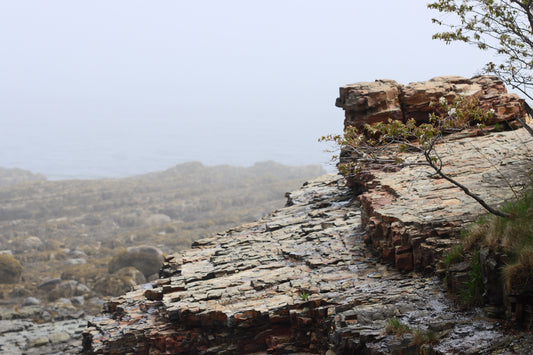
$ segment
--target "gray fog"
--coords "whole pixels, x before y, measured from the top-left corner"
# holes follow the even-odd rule
[[[197,160],[207,165],[224,164],[247,166],[261,160],[272,160],[291,165],[328,163],[327,146],[316,141],[322,134],[342,132],[343,112],[334,106],[339,86],[348,83],[386,78],[406,83],[444,75],[473,76],[488,61],[487,54],[465,45],[449,45],[430,39],[437,27],[431,24],[432,12],[426,8],[426,1],[296,0],[245,1],[241,0],[153,1],[125,0],[25,0],[9,1],[0,1],[0,166],[21,168],[43,173],[52,179],[75,178],[118,177],[165,169],[182,162]]]

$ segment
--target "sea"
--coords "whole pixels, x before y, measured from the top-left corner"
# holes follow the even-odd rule
[[[331,154],[325,151],[330,148],[317,141],[323,130],[312,131],[296,127],[252,123],[228,126],[214,122],[184,122],[179,120],[159,119],[142,120],[138,119],[89,120],[79,121],[45,119],[39,120],[0,121],[0,166],[6,168],[21,168],[36,173],[42,173],[50,180],[117,178],[164,170],[185,162],[197,161],[209,166],[227,164],[235,166],[250,166],[259,161],[272,160],[287,165],[321,164],[327,171],[333,171],[333,165],[330,160]]]

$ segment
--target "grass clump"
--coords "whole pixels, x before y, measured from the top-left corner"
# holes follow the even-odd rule
[[[385,332],[386,334],[400,336],[406,333],[412,332],[408,325],[405,324],[401,322],[398,318],[394,317],[390,319],[389,319],[385,328]]]
[[[438,337],[434,331],[428,330],[424,331],[419,329],[417,329],[413,332],[413,336],[412,343],[418,346],[419,346],[427,344],[436,344],[438,341]]]
[[[471,249],[478,245],[486,247],[495,252],[503,254],[507,256],[508,260],[502,271],[503,278],[508,288],[518,290],[533,291],[533,189],[530,188],[520,199],[509,203],[503,206],[502,210],[510,215],[510,218],[491,216],[481,219],[469,229],[463,244],[466,250]],[[475,274],[473,282],[478,282],[477,277]]]
[[[465,259],[465,255],[464,253],[463,246],[459,244],[460,245],[453,246],[445,257],[443,261],[444,266],[447,268],[451,265],[454,264],[461,262]]]
[[[483,279],[480,260],[479,255],[479,251],[476,250],[470,258],[471,269],[468,273],[468,279],[465,283],[463,288],[460,293],[461,298],[464,303],[472,305],[482,305],[483,301],[483,296],[484,288]]]

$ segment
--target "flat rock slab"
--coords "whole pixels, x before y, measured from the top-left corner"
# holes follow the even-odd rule
[[[25,354],[29,355],[34,354],[75,354],[80,352],[81,348],[81,336],[83,331],[87,325],[87,320],[77,319],[37,324],[29,320],[15,319],[17,320],[0,320],[0,354]]]
[[[454,185],[435,174],[431,167],[419,166],[409,166],[396,171],[378,166],[366,172],[367,179],[364,183],[366,191],[359,197],[363,207],[363,218],[367,231],[366,241],[382,253],[383,257],[396,264],[399,268],[408,269],[417,268],[421,270],[430,269],[434,267],[438,251],[447,246],[452,238],[458,235],[459,230],[480,216],[487,213],[481,205]],[[529,171],[533,164],[533,139],[524,128],[512,131],[500,132],[473,137],[464,136],[446,140],[436,147],[436,151],[443,160],[443,171],[486,201],[489,205],[498,208],[506,201],[514,199],[530,182]],[[406,161],[415,162],[418,156],[406,156]]]
[[[384,334],[384,328],[390,318],[397,317],[413,328],[434,329],[440,338],[440,353],[456,353],[489,348],[497,353],[499,344],[509,344],[512,339],[504,335],[498,324],[469,313],[455,311],[441,291],[437,280],[410,274],[405,275],[377,262],[366,251],[362,242],[363,229],[359,204],[340,176],[328,175],[308,183],[288,197],[292,205],[279,210],[257,222],[236,228],[207,239],[196,242],[191,250],[174,255],[165,270],[172,270],[167,277],[110,301],[103,316],[94,320],[83,336],[84,349],[86,353],[107,354],[131,353],[135,354],[156,353],[188,354],[298,353],[322,354],[329,350],[339,353],[350,353],[364,351],[381,354],[414,348],[409,335],[399,337]],[[463,342],[459,338],[469,338],[471,342]]]

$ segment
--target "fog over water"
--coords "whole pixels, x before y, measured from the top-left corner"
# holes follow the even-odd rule
[[[271,160],[293,165],[329,162],[324,145],[316,141],[322,134],[342,132],[343,111],[333,105],[340,85],[354,82],[388,78],[404,83],[429,79],[441,75],[473,76],[490,57],[476,49],[461,45],[450,46],[431,40],[431,35],[438,29],[431,24],[432,13],[426,9],[426,1],[296,0],[245,1],[107,0],[78,1],[64,0],[19,0],[0,2],[0,166],[21,168],[43,173],[52,179],[118,177],[165,169],[194,159],[208,165],[227,164],[248,166],[258,161]]]

